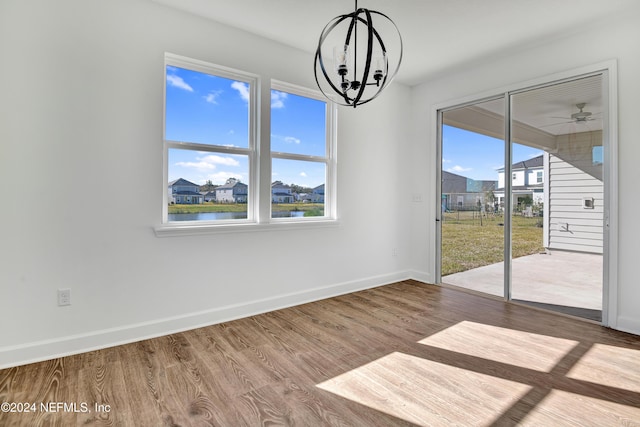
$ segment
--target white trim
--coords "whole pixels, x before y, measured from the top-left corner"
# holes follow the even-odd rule
[[[57,358],[134,342],[207,326],[324,299],[381,286],[412,278],[409,271],[399,271],[394,273],[370,277],[365,279],[339,283],[327,286],[265,298],[208,310],[115,328],[104,329],[89,333],[73,335],[12,346],[0,347],[0,369]]]
[[[262,223],[234,222],[226,221],[219,224],[210,222],[198,221],[185,221],[179,224],[174,223],[164,224],[154,227],[154,232],[157,237],[168,237],[194,235],[206,235],[226,233],[247,232],[263,232],[289,230],[301,230],[322,228],[329,227],[340,227],[341,223],[337,220],[329,219],[325,217],[308,217],[303,221],[277,221]]]
[[[320,91],[272,79],[270,89],[320,101],[326,105],[325,114],[325,156],[309,155],[274,151],[270,151],[270,165],[274,158],[280,159],[321,163],[325,164],[325,190],[324,203],[325,215],[317,218],[328,220],[337,220],[337,197],[336,193],[337,185],[337,108],[336,104],[324,97]],[[277,218],[271,218],[271,204],[269,204],[269,223],[293,223],[313,221],[315,217]]]
[[[620,316],[617,320],[617,325],[615,329],[637,335],[640,335],[640,322],[637,318],[633,318],[625,316]]]
[[[435,283],[434,276],[433,274],[426,272],[414,270],[409,270],[408,273],[409,279],[411,279],[427,284],[433,284]]]
[[[619,233],[618,222],[618,162],[619,158],[618,151],[618,78],[617,61],[611,60],[606,68],[605,80],[608,105],[604,122],[608,127],[607,132],[603,132],[603,162],[604,168],[605,226],[603,246],[603,276],[605,280],[603,284],[604,293],[603,298],[603,325],[616,329],[623,323],[622,319],[618,319],[618,237]],[[635,328],[635,333],[639,333],[640,326]]]
[[[543,204],[543,247],[548,249],[550,240],[549,236],[550,232],[550,215],[549,211],[550,203],[550,168],[549,164],[550,160],[550,155],[546,150],[543,155],[543,169],[544,167],[543,188],[544,197]]]
[[[260,76],[250,73],[215,64],[165,52],[164,57],[163,82],[163,166],[162,229],[181,228],[185,225],[200,224],[216,225],[244,223],[254,223],[258,221],[258,185],[259,181],[257,177],[259,170],[257,150],[257,144],[258,109],[260,102],[259,92],[261,85]],[[249,123],[247,147],[230,147],[208,144],[167,140],[166,135],[166,108],[167,66],[172,66],[224,78],[247,83],[250,91],[248,115]],[[185,224],[168,221],[168,209],[169,199],[167,190],[168,178],[168,154],[170,149],[178,149],[224,153],[247,156],[248,172],[247,218],[242,220],[196,221]]]

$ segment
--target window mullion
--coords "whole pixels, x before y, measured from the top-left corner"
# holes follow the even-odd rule
[[[246,155],[250,154],[253,150],[249,148],[233,147],[203,144],[198,143],[175,141],[167,140],[166,142],[168,148],[174,148],[183,149],[206,152],[212,152],[232,154],[237,154]]]
[[[271,152],[271,157],[276,158],[294,160],[298,160],[316,162],[320,162],[327,163],[327,157],[319,156],[306,155],[290,153],[276,152]]]

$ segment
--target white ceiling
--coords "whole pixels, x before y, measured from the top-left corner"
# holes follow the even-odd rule
[[[530,44],[537,43],[590,26],[631,9],[637,10],[638,0],[359,0],[358,6],[381,12],[389,16],[397,25],[402,35],[405,47],[402,66],[396,80],[405,84],[414,85],[458,67],[485,57],[507,54]],[[152,0],[159,3],[251,32],[256,34],[311,53],[315,52],[320,32],[333,17],[353,11],[355,2],[351,0]]]

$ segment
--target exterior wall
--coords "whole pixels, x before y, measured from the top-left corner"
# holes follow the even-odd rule
[[[571,135],[571,140],[559,138],[559,153],[549,155],[549,202],[548,206],[549,224],[549,248],[594,253],[603,253],[603,247],[604,197],[601,164],[594,164],[592,156],[593,146],[601,143],[601,132],[594,133]],[[584,208],[584,198],[593,199],[593,208]]]
[[[279,184],[275,184],[277,185],[272,185],[271,189],[272,193],[272,203],[293,203],[294,197],[291,192],[291,187],[287,185]]]
[[[237,183],[232,186],[225,185],[220,187],[216,189],[216,201],[224,203],[247,203],[248,188],[245,184]]]
[[[204,197],[198,192],[199,188],[196,184],[187,184],[184,180],[182,184],[177,183],[168,187],[169,202],[179,204],[200,204],[204,202]]]
[[[537,173],[542,171],[542,167],[524,170],[516,170],[511,172],[517,176],[515,180],[512,179],[512,186],[518,186],[533,185],[540,184],[544,182],[544,175],[543,173],[542,181],[538,182],[537,177]],[[504,175],[504,171],[500,171],[498,177],[498,188],[505,188]]]
[[[311,201],[314,203],[324,203],[324,185],[317,186],[319,187],[314,188],[311,197]]]
[[[512,172],[512,186],[523,186],[527,185],[526,178],[525,170],[518,170]],[[515,179],[513,179],[513,175],[515,175]]]
[[[228,188],[224,189],[218,189],[216,192],[216,198],[218,202],[226,203],[229,202],[234,202],[233,190],[231,188]]]

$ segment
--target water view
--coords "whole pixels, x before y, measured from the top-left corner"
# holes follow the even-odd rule
[[[168,222],[189,221],[213,221],[222,220],[247,219],[247,211],[244,212],[215,212],[193,213],[180,213],[168,214]],[[300,217],[304,216],[304,211],[275,211],[271,214],[273,218],[277,218]]]

